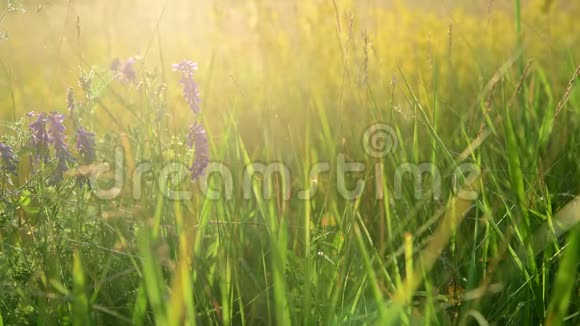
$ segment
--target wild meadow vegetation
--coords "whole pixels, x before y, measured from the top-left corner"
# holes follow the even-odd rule
[[[11,1],[0,2],[0,325],[38,324],[109,325],[123,324],[194,325],[337,325],[580,325],[580,86],[580,2],[561,0],[391,1],[317,0],[253,1]]]

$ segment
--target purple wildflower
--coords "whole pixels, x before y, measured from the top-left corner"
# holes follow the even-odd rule
[[[17,167],[17,163],[18,161],[14,154],[13,149],[9,146],[2,143],[0,143],[0,158],[2,159],[3,163],[3,167],[4,169],[13,173],[16,173]]]
[[[47,117],[50,122],[50,126],[48,132],[50,138],[49,139],[53,146],[55,150],[58,161],[57,167],[55,173],[55,177],[58,182],[62,179],[62,175],[68,168],[68,163],[72,162],[74,161],[68,149],[68,145],[66,142],[66,137],[64,133],[66,129],[64,125],[63,126],[64,117],[61,113],[57,112],[53,112]]]
[[[84,159],[87,164],[94,162],[96,158],[95,143],[95,135],[93,132],[89,132],[81,127],[77,133],[77,140],[76,147],[79,152]]]
[[[50,138],[46,128],[47,117],[47,113],[42,113],[38,114],[33,112],[27,113],[27,117],[35,118],[37,119],[28,126],[32,132],[31,140],[32,146],[35,151],[35,163],[37,163],[42,160],[42,161],[47,162],[49,159],[49,148]]]
[[[183,60],[182,62],[172,65],[173,71],[182,72],[182,77],[180,82],[183,86],[183,95],[186,101],[193,112],[197,114],[201,111],[200,104],[199,90],[197,84],[194,79],[194,74],[198,68],[198,64],[188,60]]]
[[[116,73],[115,78],[119,79],[122,83],[134,83],[137,78],[137,74],[134,68],[134,65],[137,60],[137,57],[130,57],[124,62],[122,62],[118,59],[114,59],[111,65],[110,69]]]
[[[193,180],[197,180],[203,173],[209,162],[209,151],[208,138],[205,130],[202,125],[196,122],[191,127],[187,136],[187,143],[189,147],[193,147],[195,151],[195,156],[194,160],[190,169],[191,171]]]
[[[193,180],[197,180],[202,175],[209,162],[209,151],[208,138],[205,130],[202,125],[196,122],[191,127],[187,136],[187,143],[190,148],[194,148],[195,156],[190,170],[191,170]],[[193,113],[197,115],[201,112],[200,103],[199,90],[197,84],[194,79],[194,75],[198,68],[198,64],[188,60],[184,60],[179,63],[172,65],[173,71],[180,72],[182,75],[180,82],[183,86],[183,95]]]

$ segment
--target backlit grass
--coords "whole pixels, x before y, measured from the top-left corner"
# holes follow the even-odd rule
[[[477,1],[439,4],[423,1],[139,1],[118,2],[33,1],[0,10],[0,32],[7,32],[0,44],[0,142],[12,147],[19,163],[15,174],[0,159],[0,324],[157,324],[161,325],[348,324],[521,324],[572,325],[580,322],[578,263],[580,204],[580,92],[577,84],[580,62],[580,6],[570,1]],[[232,174],[231,196],[218,176],[210,175],[208,184],[222,196],[211,200],[190,177],[170,179],[170,188],[192,194],[187,200],[171,200],[158,178],[170,163],[190,165],[198,153],[187,146],[187,130],[196,120],[206,128],[211,162],[224,164]],[[61,182],[55,180],[56,156],[41,164],[33,160],[38,151],[31,143],[29,111],[64,113],[68,146],[75,158]],[[194,115],[182,96],[181,75],[170,66],[185,59],[200,63],[195,78],[200,90],[202,113]],[[95,191],[114,185],[114,172],[100,174],[100,185],[85,182],[106,162],[115,170],[116,153],[124,154],[121,194],[106,200]],[[365,131],[376,123],[391,128],[391,151],[374,156],[364,149]],[[78,126],[96,133],[96,161],[89,165],[76,147]],[[113,58],[124,60],[137,55],[135,83],[120,81],[110,69]],[[247,183],[245,176],[251,163],[271,164],[284,163],[290,175],[258,176]],[[337,173],[348,163],[359,162],[365,169],[345,176],[344,187],[363,190],[346,199]],[[411,173],[401,174],[401,166],[420,167],[429,164],[420,183],[421,195]],[[311,169],[316,163],[328,163],[328,171],[313,176]],[[69,87],[75,103],[75,116],[66,108]],[[318,189],[310,200],[300,199],[299,192]],[[460,167],[477,168],[478,173],[456,173]],[[264,187],[272,193],[264,199]]]

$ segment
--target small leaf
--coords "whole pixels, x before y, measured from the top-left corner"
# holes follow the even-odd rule
[[[40,212],[40,208],[36,199],[33,198],[31,192],[27,190],[24,190],[21,194],[20,198],[19,199],[19,203],[24,212],[28,214],[36,214]]]
[[[25,207],[30,206],[31,202],[31,198],[30,195],[31,195],[30,191],[26,190],[24,190],[21,195],[20,198],[19,202],[22,207]]]

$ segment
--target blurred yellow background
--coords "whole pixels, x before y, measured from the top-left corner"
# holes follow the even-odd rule
[[[79,97],[78,78],[93,68],[102,82],[111,81],[107,71],[112,59],[141,56],[140,72],[156,72],[169,86],[168,108],[180,127],[180,116],[188,113],[185,103],[179,100],[178,76],[171,72],[170,65],[185,58],[201,63],[198,77],[206,120],[217,126],[238,108],[244,114],[235,114],[239,119],[273,112],[273,118],[301,112],[313,102],[331,108],[341,104],[347,112],[372,105],[392,105],[405,112],[405,103],[388,103],[393,77],[402,71],[422,100],[432,97],[434,75],[438,81],[442,102],[452,102],[457,93],[476,95],[498,68],[517,53],[517,34],[512,1],[446,1],[434,4],[430,1],[223,1],[146,1],[126,0],[122,1],[33,1],[24,3],[24,11],[16,10],[8,13],[0,24],[0,32],[8,33],[8,38],[0,40],[0,116],[6,120],[19,119],[21,114],[32,110],[41,111],[65,110],[65,93],[72,85]],[[525,58],[530,58],[555,76],[569,76],[578,63],[580,50],[580,5],[574,1],[535,0],[523,2],[522,30]],[[124,116],[122,108],[110,104],[119,118]],[[109,127],[105,117],[98,116],[103,125]]]

